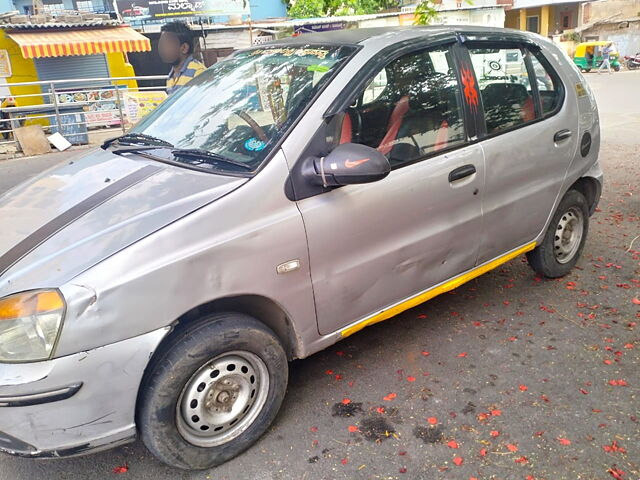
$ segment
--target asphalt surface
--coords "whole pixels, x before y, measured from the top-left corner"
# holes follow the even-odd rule
[[[612,75],[587,75],[599,101],[603,130],[601,161],[607,181],[598,212],[592,219],[587,246],[577,268],[567,277],[553,282],[535,277],[522,257],[451,292],[386,322],[370,327],[325,351],[291,365],[290,388],[281,411],[270,431],[247,452],[213,471],[188,473],[172,470],[155,461],[140,442],[87,457],[49,461],[36,461],[0,456],[0,479],[76,479],[124,477],[140,479],[435,479],[625,479],[640,479],[640,306],[632,300],[640,297],[640,237],[640,211],[640,97],[637,91],[640,72],[625,72]],[[65,157],[64,153],[55,157],[0,162],[0,190]]]

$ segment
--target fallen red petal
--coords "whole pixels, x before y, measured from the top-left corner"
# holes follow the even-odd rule
[[[613,467],[608,470],[608,473],[612,476],[617,480],[624,480],[624,472],[615,467]]]
[[[558,440],[561,444],[566,446],[571,445],[571,441],[569,439],[563,438],[558,438]]]
[[[447,446],[453,449],[455,449],[459,448],[459,444],[456,441],[452,440],[447,443]]]
[[[129,469],[127,464],[120,466],[114,468],[113,471],[114,474],[123,474],[128,472],[128,468]]]
[[[428,417],[427,420],[428,423],[432,425],[436,425],[438,422],[437,418],[435,417]]]
[[[453,461],[455,465],[459,466],[463,464],[464,460],[462,457],[457,457],[459,456],[455,457],[454,457]]]

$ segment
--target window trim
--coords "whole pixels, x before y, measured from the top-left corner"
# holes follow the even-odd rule
[[[540,63],[553,80],[557,82],[560,98],[557,106],[547,114],[543,114],[541,97],[537,88],[537,82],[535,75],[532,77],[527,65],[527,72],[534,97],[534,106],[539,105],[541,115],[532,121],[515,125],[500,131],[489,134],[486,127],[486,118],[482,99],[480,99],[478,113],[482,118],[482,122],[484,126],[484,133],[478,140],[483,140],[496,137],[543,121],[557,114],[563,108],[566,97],[566,87],[561,77],[553,67],[541,50],[539,46],[523,40],[472,40],[465,42],[464,46],[470,61],[471,55],[470,50],[478,45],[485,48],[496,48],[500,49],[513,48],[517,48],[526,53],[534,56]],[[473,73],[477,85],[477,77],[474,68]],[[527,55],[522,55],[526,65],[527,59]]]

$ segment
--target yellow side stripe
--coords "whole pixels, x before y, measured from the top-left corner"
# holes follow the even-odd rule
[[[536,242],[532,242],[516,250],[495,259],[474,269],[460,275],[440,285],[430,289],[377,314],[363,320],[341,331],[342,337],[346,337],[355,333],[370,325],[389,319],[405,311],[423,303],[441,294],[452,290],[480,276],[517,257],[526,252],[533,250],[536,246]]]

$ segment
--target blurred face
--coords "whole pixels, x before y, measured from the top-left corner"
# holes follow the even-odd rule
[[[189,46],[186,42],[181,44],[178,36],[171,32],[162,32],[159,40],[158,49],[161,59],[165,64],[177,65],[188,56]]]

